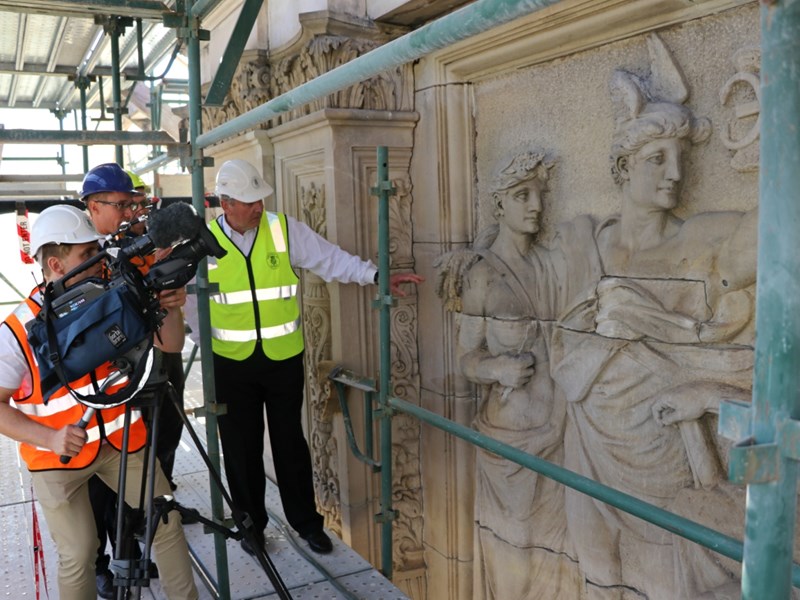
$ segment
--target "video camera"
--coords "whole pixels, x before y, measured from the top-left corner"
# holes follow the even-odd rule
[[[37,360],[45,403],[59,387],[65,386],[78,401],[95,408],[104,408],[124,403],[139,391],[146,380],[152,363],[150,353],[155,335],[167,314],[159,307],[159,291],[180,288],[194,277],[200,260],[207,256],[222,257],[226,252],[189,204],[175,203],[149,216],[147,234],[134,237],[124,236],[129,224],[106,238],[106,244],[101,252],[45,287],[42,311],[28,326],[28,339]],[[83,394],[69,385],[109,361],[128,375],[129,383],[111,395],[99,390],[93,394]],[[84,278],[71,285],[70,280],[92,268],[103,260],[109,277],[102,279],[94,277]],[[157,249],[172,248],[168,255],[152,264],[145,274],[139,268]]]

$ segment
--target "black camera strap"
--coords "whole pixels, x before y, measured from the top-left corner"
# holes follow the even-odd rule
[[[80,403],[97,408],[110,408],[128,401],[139,388],[145,373],[149,373],[148,365],[151,361],[143,358],[149,354],[153,346],[153,335],[148,336],[145,348],[139,349],[141,360],[124,360],[124,356],[118,361],[112,361],[123,371],[127,370],[129,383],[114,393],[108,394],[101,390],[96,394],[82,394],[73,388],[64,370],[55,331],[54,321],[57,317],[52,309],[53,290],[52,283],[47,283],[43,297],[42,314],[45,321],[48,345],[50,351],[49,358],[53,366],[53,372],[42,380],[42,389],[48,389],[55,384],[56,380]]]

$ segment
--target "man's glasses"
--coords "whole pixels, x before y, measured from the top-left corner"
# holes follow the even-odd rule
[[[139,202],[133,202],[129,203],[125,202],[113,202],[101,200],[93,200],[98,203],[112,206],[120,211],[124,211],[129,209],[134,212],[142,208],[148,208],[152,205],[149,201]]]

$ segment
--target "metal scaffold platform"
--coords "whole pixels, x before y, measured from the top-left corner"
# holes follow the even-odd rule
[[[266,502],[268,510],[274,515],[266,532],[267,552],[293,598],[299,600],[323,599],[328,600],[402,600],[408,597],[332,533],[334,548],[330,555],[317,555],[285,524],[276,484],[268,481]],[[34,572],[32,511],[30,476],[21,463],[15,442],[0,435],[0,545],[4,558],[0,573],[0,598],[19,600],[36,597]],[[185,506],[194,508],[208,518],[211,514],[208,472],[189,435],[185,431],[175,462],[176,499]],[[272,585],[257,561],[242,550],[238,541],[227,540],[227,548],[231,598],[236,600],[277,598]],[[195,577],[201,600],[212,600],[216,596],[209,590],[206,577],[216,574],[215,552],[213,536],[204,532],[204,526],[200,523],[183,526],[196,566]],[[186,383],[185,400],[186,410],[198,436],[205,441],[205,424],[192,414],[203,402],[199,362],[195,362]],[[57,557],[42,513],[37,504],[38,521],[43,539],[49,600],[58,600],[57,579]],[[149,588],[142,589],[141,597],[145,600],[166,600],[157,579],[153,579]],[[48,597],[40,580],[40,599]]]

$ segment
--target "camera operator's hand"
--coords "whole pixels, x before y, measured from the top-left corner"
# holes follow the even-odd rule
[[[74,424],[70,424],[58,430],[53,429],[44,424],[35,421],[16,408],[10,405],[10,401],[15,390],[7,388],[0,387],[0,434],[7,436],[17,441],[49,449],[58,454],[72,457],[77,455],[86,442],[86,431]]]
[[[59,455],[73,457],[78,454],[86,442],[87,438],[86,430],[74,424],[70,424],[52,432],[50,445],[49,446],[52,451]]]
[[[158,295],[161,308],[167,312],[156,337],[156,345],[165,352],[178,352],[182,351],[185,339],[185,327],[181,307],[185,305],[186,299],[186,291],[185,287],[175,289],[163,290]]]
[[[158,294],[161,308],[166,310],[182,308],[186,302],[187,293],[185,287],[180,287],[182,288],[163,290]]]

